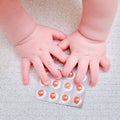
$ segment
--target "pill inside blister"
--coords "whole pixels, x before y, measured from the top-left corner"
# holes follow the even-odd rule
[[[77,91],[82,91],[83,89],[82,85],[77,85],[76,88]]]
[[[72,86],[70,82],[66,82],[64,86],[66,89],[70,89]]]
[[[58,80],[54,80],[53,82],[53,86],[56,87],[59,85],[59,81]]]
[[[52,82],[52,86],[57,89],[60,85],[60,81],[59,80],[55,80]]]
[[[38,92],[39,97],[40,96],[44,96],[45,92],[44,90],[40,89]]]
[[[62,100],[64,101],[68,101],[69,100],[69,96],[67,94],[63,94],[65,95],[62,95]]]
[[[55,101],[58,99],[58,94],[55,92],[50,92],[49,95],[50,100]]]
[[[78,104],[80,101],[80,97],[77,96],[73,98],[75,99],[73,100],[75,104]]]
[[[68,75],[68,77],[73,77],[74,73],[72,72],[71,71]]]
[[[50,98],[53,99],[57,98],[56,97],[56,93],[55,92],[51,92],[50,94]]]

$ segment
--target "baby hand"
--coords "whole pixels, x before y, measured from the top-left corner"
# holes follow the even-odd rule
[[[103,71],[107,71],[109,69],[110,65],[110,63],[107,57],[106,56],[106,45],[105,41],[99,41],[91,40],[82,35],[77,31],[76,31],[69,36],[59,44],[60,48],[64,50],[65,48],[66,50],[69,46],[70,48],[71,53],[62,71],[63,76],[67,76],[78,63],[77,70],[77,72],[74,81],[76,84],[80,84],[80,83],[84,78],[88,69],[89,69],[90,75],[90,85],[92,86],[96,85],[97,81],[98,81],[99,71],[99,67],[101,67]]]
[[[16,45],[16,47],[19,53],[22,58],[22,66],[23,78],[23,82],[24,84],[28,84],[29,82],[29,72],[31,64],[33,65],[37,73],[40,77],[42,81],[45,85],[48,85],[50,81],[45,70],[44,66],[48,68],[49,72],[57,79],[59,79],[61,78],[61,74],[60,72],[55,65],[51,56],[52,55],[58,59],[62,62],[64,62],[66,61],[66,57],[62,50],[58,46],[53,43],[53,40],[61,40],[65,39],[66,35],[61,32],[57,30],[49,28],[44,26],[38,25],[37,24],[33,32],[26,38],[22,41]]]

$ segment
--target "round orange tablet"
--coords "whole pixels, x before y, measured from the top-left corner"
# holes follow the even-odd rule
[[[56,93],[55,92],[51,92],[50,94],[50,98],[53,99],[57,98],[56,97]]]
[[[66,89],[70,89],[71,87],[71,83],[70,82],[66,82],[64,86]]]
[[[82,85],[77,85],[76,88],[77,91],[81,91],[83,89]]]
[[[68,75],[68,77],[73,77],[74,73],[73,75],[73,72],[70,72]]]
[[[59,81],[58,80],[54,80],[53,82],[53,86],[56,87],[59,85]]]
[[[62,100],[65,101],[67,101],[69,98],[69,96],[65,94],[62,96]]]
[[[44,94],[44,89],[43,91],[42,89],[38,91],[38,95],[41,96],[45,95]]]
[[[76,96],[75,98],[74,96],[74,103],[78,104],[80,101],[80,97]]]

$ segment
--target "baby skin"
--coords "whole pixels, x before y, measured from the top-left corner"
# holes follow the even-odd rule
[[[90,0],[92,1],[86,0],[82,0],[83,8],[82,17],[78,29],[70,35],[67,36],[62,32],[52,28],[37,24],[28,14],[21,5],[20,0],[0,0],[0,27],[2,28],[6,35],[12,42],[15,45],[18,52],[22,59],[22,63],[23,83],[28,85],[29,81],[29,71],[32,64],[34,68],[44,84],[49,86],[50,78],[46,75],[45,66],[49,71],[56,79],[60,79],[63,76],[67,76],[74,68],[77,64],[77,72],[74,81],[76,84],[80,84],[84,78],[88,70],[89,72],[90,80],[89,85],[93,86],[97,84],[99,73],[99,68],[102,68],[103,71],[107,71],[110,66],[109,60],[106,55],[106,40],[113,22],[117,8],[117,0]],[[52,55],[58,59],[65,64],[63,70],[60,72],[53,62]],[[63,51],[68,48],[70,49],[70,55],[68,58]],[[60,40],[60,43],[58,45],[54,44],[54,40]]]

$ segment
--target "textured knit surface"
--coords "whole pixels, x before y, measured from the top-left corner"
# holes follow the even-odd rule
[[[73,108],[49,103],[41,102],[35,98],[35,92],[37,84],[38,77],[32,68],[30,76],[31,77],[31,81],[29,86],[23,86],[21,79],[21,60],[18,55],[14,47],[4,35],[0,32],[0,120],[74,120],[72,119],[79,120],[120,120],[120,1],[119,3],[119,8],[110,34],[108,40],[107,52],[109,57],[111,60],[111,70],[107,73],[100,73],[100,78],[99,82],[96,87],[92,88],[87,88],[86,96],[85,99],[84,104],[82,109]],[[75,30],[79,24],[79,22],[81,15],[81,1],[77,0],[22,0],[25,8],[34,18],[38,23],[52,27],[57,28],[63,31],[68,34]]]

